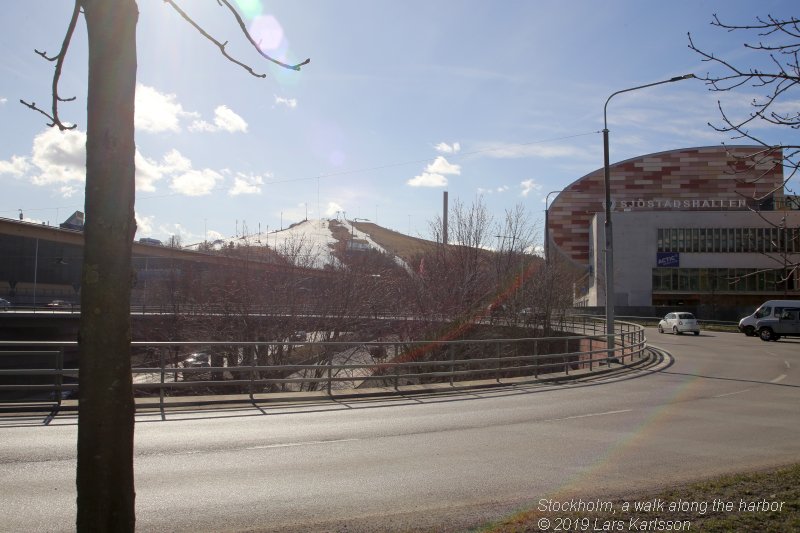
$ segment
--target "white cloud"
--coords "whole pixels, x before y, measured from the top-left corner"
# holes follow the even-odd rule
[[[157,162],[147,158],[137,149],[135,153],[136,178],[136,189],[142,191],[151,192],[156,190],[155,183],[163,177],[163,171]]]
[[[59,191],[64,198],[69,198],[73,196],[78,193],[80,189],[73,185],[65,184],[67,185],[62,185],[59,189]]]
[[[170,188],[174,191],[189,196],[202,196],[210,194],[216,187],[218,182],[223,180],[222,175],[215,171],[210,169],[195,170],[191,169],[173,177],[171,183]]]
[[[478,194],[485,194],[502,193],[508,191],[510,186],[504,185],[494,188],[485,188],[479,187],[477,190]]]
[[[263,184],[263,180],[262,176],[254,175],[246,175],[238,172],[234,178],[234,186],[227,192],[231,196],[236,196],[244,194],[261,194],[261,187]]]
[[[31,178],[31,182],[36,185],[68,184],[74,182],[85,182],[85,152],[86,134],[78,130],[59,131],[58,129],[53,128],[44,131],[34,138],[32,151],[31,162],[37,170]]]
[[[4,104],[8,101],[6,97],[0,97],[0,104]]]
[[[297,108],[297,100],[294,98],[286,98],[275,95],[275,105],[283,105],[291,109]]]
[[[154,230],[153,221],[154,223],[154,216],[142,216],[135,212],[135,218],[137,230],[136,233],[138,235],[152,235]]]
[[[136,90],[135,105],[135,124],[137,131],[142,131],[154,133],[166,132],[181,132],[180,120],[186,118],[194,118],[199,117],[197,113],[185,111],[180,103],[176,102],[176,95],[161,93],[154,88],[139,83]]]
[[[424,172],[423,173],[407,181],[407,185],[414,187],[442,187],[447,186],[448,182],[447,178],[440,174]]]
[[[451,144],[449,144],[442,142],[435,146],[435,150],[441,153],[450,154],[454,154],[460,151],[461,147],[459,142],[455,142]]]
[[[30,169],[30,165],[25,157],[13,156],[10,161],[0,161],[0,174],[10,174],[17,177],[20,177]]]
[[[448,182],[446,175],[459,175],[461,171],[459,165],[449,163],[443,156],[438,156],[434,161],[427,166],[423,173],[407,181],[407,185],[414,187],[442,187],[447,186]]]
[[[542,185],[537,183],[532,179],[528,179],[519,183],[522,189],[521,196],[527,197],[530,192],[535,191],[539,191],[542,189]]]
[[[335,202],[328,202],[327,206],[325,210],[325,217],[332,217],[336,215],[337,211],[341,211],[343,210],[342,206]]]
[[[455,175],[460,175],[460,165],[450,163],[442,156],[438,156],[433,162],[427,166],[425,172],[434,174]]]
[[[236,132],[246,132],[248,128],[247,122],[240,116],[223,104],[215,109],[215,117],[214,121],[216,126],[221,130],[233,133]]]
[[[47,129],[34,138],[30,157],[12,156],[10,160],[0,162],[0,175],[7,174],[29,181],[35,185],[48,187],[66,197],[74,196],[82,190],[86,173],[86,160],[85,153],[86,133],[79,130],[69,130],[62,132],[56,129]],[[135,153],[135,178],[137,191],[154,192],[160,180],[169,180],[171,190],[190,196],[207,195],[224,181],[222,173],[209,168],[195,169],[190,160],[175,149],[170,150],[158,160],[147,157],[137,149]],[[233,183],[229,194],[234,195],[260,193],[264,180],[263,176],[226,172],[233,175]]]
[[[231,133],[242,132],[246,132],[248,128],[247,122],[240,116],[225,105],[220,105],[215,110],[214,124],[212,124],[204,120],[196,120],[190,125],[189,130],[195,132],[199,131],[204,132],[208,132],[225,131]]]
[[[180,173],[184,173],[192,169],[191,161],[174,149],[165,154],[160,162],[150,159],[141,154],[137,149],[135,156],[136,168],[136,186],[137,190],[152,192],[156,190],[155,183],[168,176]]]
[[[585,157],[586,153],[576,147],[568,145],[538,144],[513,144],[498,142],[483,143],[476,147],[476,152],[480,152],[487,157],[503,159],[522,158],[566,158]]]

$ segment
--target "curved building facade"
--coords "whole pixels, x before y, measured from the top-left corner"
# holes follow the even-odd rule
[[[800,215],[794,197],[785,197],[780,152],[765,153],[759,146],[717,146],[680,149],[647,155],[616,163],[610,167],[615,282],[614,301],[617,306],[699,306],[748,307],[774,296],[799,297],[797,272],[788,267],[800,261]],[[552,202],[546,218],[548,253],[562,254],[581,270],[583,277],[576,291],[576,305],[604,306],[605,193],[603,169],[599,169],[570,184]]]

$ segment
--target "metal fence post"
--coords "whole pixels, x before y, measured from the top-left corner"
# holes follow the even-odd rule
[[[497,361],[496,378],[496,382],[500,382],[501,369],[502,363],[502,351],[500,342],[497,342]]]
[[[163,349],[159,349],[159,356],[160,376],[159,399],[159,404],[162,411],[164,407],[164,395],[165,373],[165,358]],[[174,377],[177,378],[177,371]]]
[[[593,363],[594,359],[593,346],[593,338],[589,336],[589,360],[590,372],[593,371]]]
[[[56,357],[56,368],[57,372],[56,376],[56,383],[57,405],[60,406],[62,401],[63,385],[63,370],[64,350],[62,346],[58,351]]]
[[[254,380],[256,371],[255,370],[256,363],[257,351],[254,347],[251,353],[251,366],[249,386],[249,397],[251,401],[254,401]]]
[[[332,370],[333,354],[332,350],[328,355],[328,367],[327,378],[328,376],[327,385],[327,392],[329,396],[332,396],[332,388],[331,384],[332,380]]]
[[[394,385],[395,391],[398,391],[399,383],[399,375],[398,348],[396,343],[395,346],[395,357],[393,362],[394,368]]]
[[[537,380],[538,379],[539,367],[538,344],[538,340],[534,340],[534,354],[533,352],[535,365],[534,368],[534,376]]]
[[[569,375],[569,365],[568,361],[569,347],[569,339],[565,339],[565,345],[563,357],[563,360],[565,372],[566,375]]]
[[[627,335],[623,333],[622,338],[622,360],[623,364],[625,362],[626,350],[626,341]]]
[[[448,351],[450,355],[450,385],[453,386],[454,382],[454,370],[455,372],[454,363],[455,355],[454,350],[452,345],[448,345]]]

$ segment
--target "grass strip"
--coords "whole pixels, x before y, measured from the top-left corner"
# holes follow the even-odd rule
[[[538,501],[533,509],[522,511],[511,517],[477,530],[487,533],[511,533],[561,531],[685,531],[716,533],[749,532],[782,533],[800,531],[800,464],[773,470],[731,475],[639,495],[634,498],[594,499],[585,498],[559,499],[551,503],[545,498]],[[571,510],[581,506],[582,501],[583,507],[597,510],[579,512]]]

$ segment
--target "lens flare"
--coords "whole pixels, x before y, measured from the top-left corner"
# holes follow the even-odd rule
[[[251,23],[249,30],[254,39],[262,51],[269,53],[279,52],[281,48],[286,47],[286,41],[283,29],[278,20],[273,15],[267,15],[263,16],[257,16]]]
[[[261,0],[236,0],[236,4],[239,10],[243,15],[247,19],[252,19],[258,17],[263,11],[263,6]]]

